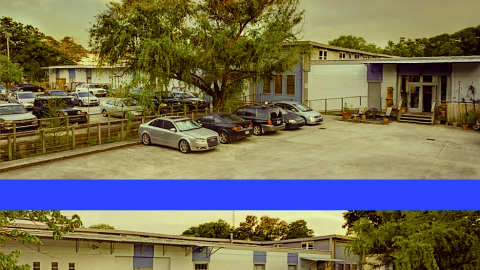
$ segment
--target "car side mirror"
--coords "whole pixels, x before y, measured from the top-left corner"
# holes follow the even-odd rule
[[[177,129],[173,128],[168,129],[173,132],[176,132],[176,130]]]

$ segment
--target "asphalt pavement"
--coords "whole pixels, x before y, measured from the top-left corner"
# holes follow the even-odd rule
[[[297,130],[279,132],[257,137],[252,137],[225,145],[220,145],[216,150],[183,154],[176,149],[159,146],[135,145],[109,151],[95,153],[1,173],[1,179],[480,179],[480,132],[442,125],[435,126],[394,122],[387,125],[379,125],[338,121],[336,116],[325,116],[325,122],[319,125],[303,127]]]

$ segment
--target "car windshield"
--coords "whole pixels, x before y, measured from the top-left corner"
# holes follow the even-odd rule
[[[93,95],[89,92],[79,92],[77,93],[79,97],[96,97]]]
[[[99,85],[89,85],[89,88],[103,88]]]
[[[296,103],[298,104],[292,105],[300,111],[302,112],[313,111],[313,109],[312,109],[307,106],[300,103]]]
[[[227,120],[227,121],[236,123],[237,122],[243,122],[246,120],[235,115],[230,114],[226,114],[224,115],[220,115],[220,118]]]
[[[18,93],[18,98],[23,99],[31,98],[35,98],[36,96],[32,93]]]
[[[125,100],[122,102],[126,105],[124,106],[138,106],[138,104],[137,100],[133,99],[127,99],[129,100]]]
[[[67,96],[67,93],[65,91],[61,90],[57,91],[53,91],[49,92],[52,94],[50,95],[57,96]]]
[[[4,106],[0,107],[0,115],[6,115],[17,114],[21,114],[28,113],[24,107],[20,105],[13,105],[9,106]]]
[[[288,113],[285,109],[281,108],[278,109],[284,114],[288,114]]]
[[[185,131],[197,129],[198,129],[202,127],[196,122],[192,120],[186,120],[182,121],[176,121],[175,123],[180,131]]]

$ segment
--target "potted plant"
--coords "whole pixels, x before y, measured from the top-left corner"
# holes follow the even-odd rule
[[[446,116],[447,108],[444,106],[439,106],[438,110],[439,110],[441,116]]]
[[[457,127],[458,125],[458,124],[457,120],[455,116],[452,116],[452,123],[453,127]]]
[[[369,110],[369,109],[368,107],[364,107],[361,112],[361,117],[363,122],[364,121],[365,123],[366,119],[366,115]]]
[[[345,101],[345,105],[342,112],[343,120],[347,120],[348,118],[352,113],[348,107],[347,103]]]
[[[389,118],[385,116],[384,118],[383,116],[383,122],[384,124],[388,124],[389,119],[387,119]]]
[[[466,114],[462,113],[461,113],[459,117],[460,123],[461,121],[462,127],[465,130],[469,129],[468,128],[468,119]]]

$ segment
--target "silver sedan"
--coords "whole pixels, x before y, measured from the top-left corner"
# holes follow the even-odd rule
[[[188,153],[192,151],[201,151],[210,150],[216,148],[218,144],[218,136],[217,132],[201,127],[198,123],[189,118],[178,116],[170,116],[168,117],[158,118],[140,125],[139,130],[139,135],[144,145],[157,144],[171,147],[179,149],[183,153]]]

